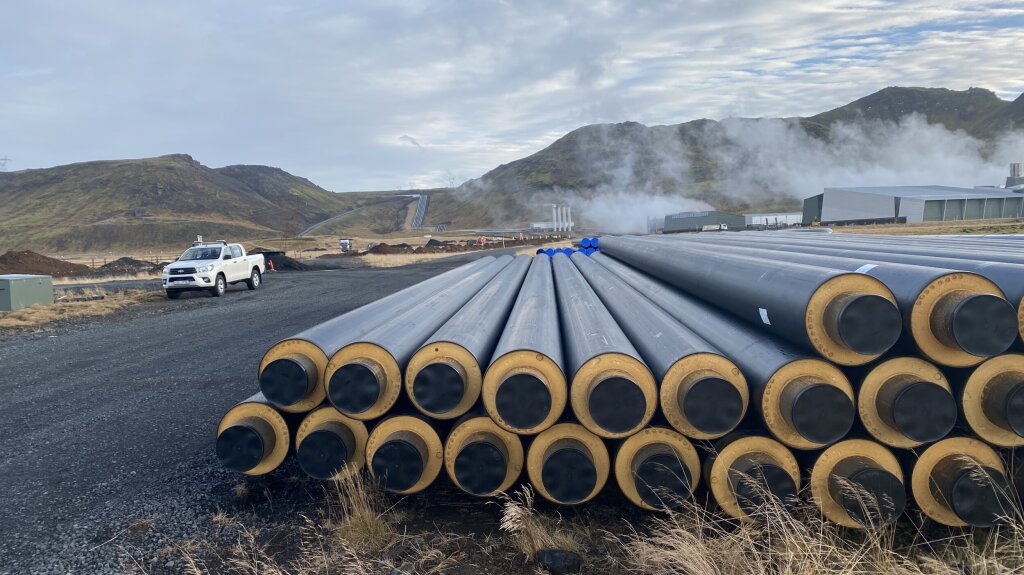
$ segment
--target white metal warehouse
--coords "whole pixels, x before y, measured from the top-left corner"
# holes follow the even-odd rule
[[[804,199],[803,220],[804,225],[817,221],[824,224],[836,223],[903,222],[910,223],[983,219],[1020,218],[1024,201],[1024,194],[997,188],[964,188],[944,186],[896,186],[892,187],[869,187],[825,188],[823,193]]]

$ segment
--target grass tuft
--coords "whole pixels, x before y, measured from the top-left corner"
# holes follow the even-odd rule
[[[584,537],[580,527],[565,521],[559,516],[550,516],[537,513],[534,508],[535,494],[531,486],[526,484],[511,495],[503,494],[502,511],[500,529],[512,537],[514,545],[524,554],[532,558],[539,549],[552,548],[576,552],[581,551]]]
[[[38,328],[57,321],[110,315],[121,311],[130,306],[163,299],[163,291],[135,290],[110,292],[97,288],[88,288],[75,295],[75,301],[58,301],[50,305],[34,305],[20,310],[9,312],[0,312],[0,329],[24,329]]]

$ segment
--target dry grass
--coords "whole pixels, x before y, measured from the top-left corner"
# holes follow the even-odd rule
[[[678,510],[653,519],[644,533],[636,532],[624,540],[621,567],[624,571],[654,575],[735,575],[755,573],[790,575],[829,573],[848,575],[964,575],[1007,575],[1024,571],[1024,528],[1018,512],[1014,512],[1003,527],[955,535],[938,542],[928,542],[910,532],[910,542],[898,543],[897,531],[907,526],[899,524],[852,531],[825,520],[815,506],[806,501],[790,513],[775,499],[758,511],[759,523],[741,525],[692,502],[686,502]]]
[[[151,273],[121,274],[96,277],[71,277],[53,278],[53,285],[84,285],[113,282],[122,281],[144,281],[157,280],[161,279],[161,272],[153,272]]]
[[[551,548],[580,552],[585,537],[583,529],[579,525],[565,521],[560,516],[550,516],[537,513],[533,508],[535,493],[530,485],[526,484],[511,495],[503,495],[503,508],[500,529],[512,537],[515,547],[524,554],[531,557],[540,549]]]
[[[194,575],[211,575],[217,573],[228,573],[242,575],[308,575],[316,574],[363,575],[374,573],[388,573],[397,566],[380,559],[383,551],[404,540],[394,527],[398,515],[389,512],[382,494],[365,473],[358,473],[332,483],[327,489],[326,505],[313,516],[301,516],[302,525],[298,530],[298,548],[286,558],[280,559],[271,552],[266,533],[237,523],[220,510],[210,519],[218,525],[234,527],[238,530],[236,543],[224,553],[209,548],[214,557],[202,558],[202,547],[179,548],[187,573]],[[429,547],[415,546],[408,553],[415,558],[414,565],[416,573],[433,573],[451,563],[451,556]]]
[[[397,535],[394,528],[395,518],[388,515],[383,494],[365,473],[357,473],[345,478],[331,482],[329,504],[322,512],[323,523],[333,539],[356,552],[363,553],[373,553],[381,551],[395,541]]]
[[[51,305],[34,305],[24,309],[11,312],[0,312],[0,329],[38,328],[53,322],[63,320],[111,315],[134,305],[164,299],[163,291],[133,290],[110,292],[97,288],[89,288],[76,295],[75,298],[87,298],[83,301],[58,301]]]
[[[233,494],[236,499],[240,500],[244,500],[248,498],[250,491],[247,484],[243,483],[237,483],[232,489]]]

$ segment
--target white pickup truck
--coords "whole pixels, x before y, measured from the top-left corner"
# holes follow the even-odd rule
[[[241,244],[229,244],[223,241],[208,242],[196,241],[174,262],[164,268],[162,276],[163,286],[169,299],[177,299],[184,291],[209,291],[214,297],[220,297],[225,293],[227,285],[245,281],[250,290],[255,290],[261,285],[262,275],[265,271],[265,263],[263,254],[247,255]]]

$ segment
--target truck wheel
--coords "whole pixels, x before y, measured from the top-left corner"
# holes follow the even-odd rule
[[[215,280],[215,286],[211,288],[211,292],[214,297],[220,297],[224,295],[227,286],[225,277],[220,273]]]
[[[166,294],[168,299],[176,300],[180,298],[181,294],[181,290],[173,289],[175,290],[166,290]]]
[[[250,278],[246,282],[247,286],[249,290],[255,290],[259,288],[261,284],[261,275],[258,269],[254,268],[252,271]]]

